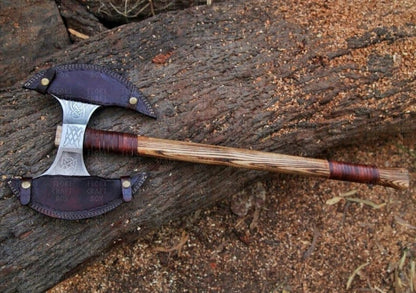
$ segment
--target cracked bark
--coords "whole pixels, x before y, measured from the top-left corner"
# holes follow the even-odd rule
[[[55,64],[79,62],[105,65],[126,76],[143,91],[156,108],[159,118],[156,122],[123,109],[104,109],[95,114],[89,125],[95,128],[122,131],[150,136],[300,155],[319,156],[333,148],[349,144],[368,143],[394,134],[414,131],[416,127],[415,75],[404,71],[405,55],[398,66],[397,57],[403,44],[415,45],[415,25],[408,22],[400,26],[371,29],[362,34],[347,38],[341,43],[318,36],[292,19],[285,19],[280,12],[268,12],[277,5],[272,1],[259,7],[255,1],[243,3],[226,4],[171,13],[102,33],[43,60],[38,68],[46,68]],[[277,176],[262,172],[239,170],[223,167],[206,166],[144,158],[129,158],[108,154],[86,153],[86,164],[91,174],[107,177],[118,177],[140,170],[149,172],[150,177],[131,203],[123,205],[114,211],[98,218],[75,222],[62,221],[48,218],[20,205],[5,185],[5,179],[10,176],[39,175],[52,163],[56,151],[53,145],[55,129],[61,118],[60,108],[52,98],[15,87],[0,90],[0,101],[2,109],[0,132],[2,138],[0,144],[2,183],[0,205],[0,287],[2,292],[23,291],[42,291],[59,281],[69,272],[90,258],[99,254],[122,238],[134,239],[170,220],[211,205],[221,199],[231,196],[264,176]],[[173,53],[164,65],[150,62],[158,53]]]

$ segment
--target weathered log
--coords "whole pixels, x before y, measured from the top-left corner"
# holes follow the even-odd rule
[[[107,0],[77,0],[82,5],[87,8],[90,13],[91,13],[103,22],[110,26],[114,26],[146,18],[164,12],[175,10],[179,10],[202,4],[207,4],[206,0],[143,0],[131,1],[117,0],[113,1]],[[214,1],[219,2],[220,0]]]
[[[69,35],[72,41],[76,42],[82,40],[106,30],[106,28],[93,14],[89,13],[86,7],[82,5],[76,0],[61,0],[57,2],[59,11],[64,21],[69,32]]]
[[[33,67],[36,63],[38,58],[45,57],[71,44],[67,32],[54,2],[46,0],[41,0],[31,1],[29,6],[27,1],[17,0],[19,1],[2,1],[0,4],[0,40],[1,45],[0,54],[0,87],[12,85],[15,82],[27,76],[26,71]]]
[[[415,24],[398,13],[390,15],[398,25],[386,27],[368,27],[358,35],[342,34],[343,39],[334,39],[331,35],[312,30],[308,25],[288,16],[276,0],[259,5],[256,0],[242,3],[222,4],[211,8],[203,7],[158,16],[140,23],[131,24],[98,35],[44,60],[34,71],[56,64],[74,62],[95,63],[107,66],[126,76],[144,92],[156,108],[159,119],[154,121],[123,109],[104,109],[94,115],[90,127],[128,132],[150,136],[300,155],[318,156],[334,146],[367,143],[398,132],[404,133],[416,130],[416,85],[412,55],[403,53],[403,47],[415,47],[416,35]],[[52,163],[55,152],[53,141],[56,127],[61,118],[59,106],[52,98],[15,87],[0,91],[1,108],[0,147],[2,180],[0,198],[0,290],[4,292],[19,291],[40,291],[51,286],[84,261],[98,254],[127,234],[135,238],[169,220],[210,205],[239,191],[265,173],[144,158],[131,158],[108,154],[87,153],[85,162],[91,174],[107,177],[118,177],[140,170],[149,172],[149,179],[132,202],[98,218],[74,222],[51,219],[20,205],[5,184],[7,178],[16,175],[39,175]]]

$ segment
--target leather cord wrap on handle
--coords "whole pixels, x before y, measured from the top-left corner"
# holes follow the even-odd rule
[[[48,216],[68,220],[76,220],[88,218],[100,215],[114,209],[122,203],[130,201],[134,193],[138,190],[148,176],[144,173],[140,173],[133,176],[126,176],[119,179],[110,179],[93,176],[74,176],[52,175],[46,175],[36,178],[32,178],[12,179],[8,182],[13,192],[20,200],[23,205],[27,205],[37,211]]]
[[[379,183],[380,179],[380,175],[377,167],[373,166],[364,165],[356,164],[352,164],[334,161],[328,161],[329,165],[330,173],[329,179],[357,182],[360,183],[375,184]]]
[[[333,161],[329,161],[330,174],[329,179],[341,180],[346,181],[380,185],[403,190],[409,188],[410,178],[408,171],[402,168],[380,168],[373,166],[354,164]]]
[[[136,135],[123,133],[122,136],[120,133],[111,131],[104,131],[88,128],[84,137],[84,147],[87,149],[94,149],[102,151],[112,152],[119,153],[126,155],[133,155],[137,154],[138,143]],[[58,126],[58,130],[60,129]],[[61,138],[57,136],[57,138]]]

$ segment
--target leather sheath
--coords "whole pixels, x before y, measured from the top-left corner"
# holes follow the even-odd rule
[[[41,213],[51,217],[70,220],[75,220],[88,218],[100,215],[109,211],[115,208],[124,202],[130,201],[134,193],[138,190],[145,180],[147,176],[144,172],[131,176],[126,176],[119,179],[108,179],[95,176],[74,176],[52,175],[46,175],[35,178],[30,178],[12,179],[8,182],[11,189],[23,205],[27,205],[33,209]]]
[[[47,93],[58,97],[64,99],[106,106],[117,106],[131,109],[156,119],[155,112],[145,96],[129,81],[124,77],[102,66],[87,64],[67,64],[65,65],[60,65],[41,71],[28,80],[23,86],[25,88],[35,90],[43,94]]]

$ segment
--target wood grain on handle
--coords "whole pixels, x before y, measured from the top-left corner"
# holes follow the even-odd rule
[[[409,187],[409,175],[407,170],[399,168],[382,169],[372,166],[338,162],[258,151],[243,149],[187,142],[145,137],[129,134],[98,130],[87,128],[84,141],[84,148],[102,150],[127,154],[131,154],[197,163],[228,166],[267,171],[292,174],[322,177],[331,179],[388,186],[398,189],[405,189]],[[58,129],[55,143],[59,145]]]

